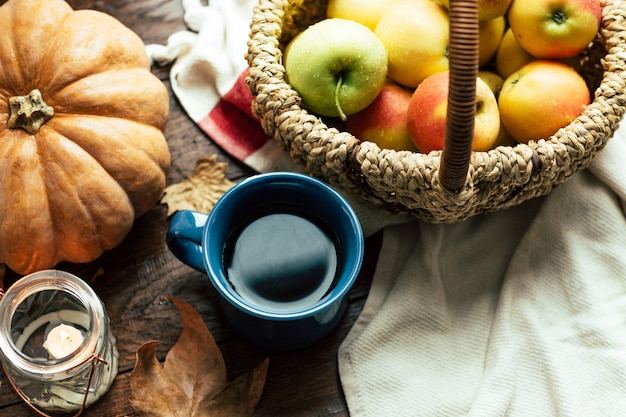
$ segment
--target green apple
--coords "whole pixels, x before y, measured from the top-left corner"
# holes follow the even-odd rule
[[[493,19],[502,16],[506,14],[510,6],[512,0],[478,0],[478,17],[480,21]],[[439,4],[443,5],[447,9],[449,9],[449,0],[436,0]]]
[[[346,19],[333,18],[323,20],[308,27],[300,33],[288,44],[284,54],[284,62],[287,80],[303,99],[302,106],[322,116],[339,117],[343,120],[349,115],[364,109],[374,100],[381,90],[386,80],[388,61],[386,49],[380,39],[367,27],[357,22]]]
[[[327,7],[327,18],[341,18],[353,20],[363,24],[373,30],[374,30],[383,12],[392,4],[400,0],[329,0]]]
[[[545,59],[561,59],[575,56],[582,52],[595,37],[599,30],[602,10],[600,0],[513,0],[508,13],[509,24],[518,42],[522,48],[535,57]]]
[[[381,16],[375,31],[387,49],[389,60],[388,76],[394,81],[406,87],[414,88],[427,77],[436,73],[448,70],[449,21],[447,12],[444,7],[431,0],[403,0],[391,5]]]
[[[428,153],[433,150],[439,150],[443,149],[445,138],[449,84],[449,71],[433,74],[422,82],[415,90],[410,101],[407,116],[409,133],[414,143],[422,153]],[[500,130],[500,115],[497,102],[494,94],[490,88],[481,78],[477,78],[476,89],[476,106],[473,141],[472,146],[472,151],[486,151],[492,148],[497,141]]]

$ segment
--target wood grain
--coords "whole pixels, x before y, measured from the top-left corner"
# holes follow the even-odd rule
[[[277,417],[348,416],[337,370],[337,349],[362,309],[369,289],[381,242],[380,234],[368,239],[362,272],[350,293],[349,309],[339,328],[330,336],[315,346],[302,351],[279,354],[261,351],[243,342],[223,319],[216,303],[216,294],[205,275],[195,271],[178,261],[165,246],[165,235],[168,224],[165,207],[159,204],[136,222],[130,234],[122,244],[91,263],[82,265],[62,264],[58,268],[72,272],[89,281],[106,306],[120,356],[120,372],[110,392],[100,401],[83,413],[88,417],[115,417],[135,415],[128,401],[130,392],[128,379],[135,362],[135,352],[140,345],[150,340],[158,340],[157,355],[161,361],[179,335],[181,325],[178,311],[164,296],[170,295],[190,303],[200,312],[223,352],[231,379],[248,371],[267,356],[271,357],[268,378],[263,396],[255,415]],[[172,166],[168,176],[168,184],[177,183],[192,174],[197,158],[217,154],[218,160],[228,162],[227,176],[234,180],[254,173],[249,168],[233,160],[211,141],[186,115],[171,91],[167,67],[152,69],[170,90],[171,110],[165,132],[172,153]],[[133,30],[147,43],[166,43],[169,34],[185,29],[180,0],[69,0],[75,9],[91,8],[103,11],[116,17]],[[4,374],[0,373],[2,384],[0,391],[0,415],[15,417],[36,416],[11,389]],[[6,287],[18,277],[9,271],[5,283]]]

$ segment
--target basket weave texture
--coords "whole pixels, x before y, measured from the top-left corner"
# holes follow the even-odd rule
[[[260,118],[264,131],[276,140],[310,174],[391,212],[406,212],[426,221],[437,223],[451,223],[479,214],[507,208],[546,194],[588,165],[613,135],[626,109],[626,3],[620,0],[603,0],[603,12],[600,30],[596,39],[585,52],[581,72],[593,94],[593,101],[577,119],[548,138],[514,146],[501,146],[487,152],[472,152],[465,184],[458,190],[447,190],[440,182],[441,151],[433,151],[428,154],[382,149],[372,142],[363,141],[302,108],[300,95],[288,84],[282,60],[284,47],[296,34],[325,17],[326,1],[304,0],[260,0],[254,9],[247,56],[249,67],[246,83],[254,97],[252,111]]]

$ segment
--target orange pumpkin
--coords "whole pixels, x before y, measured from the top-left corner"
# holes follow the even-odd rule
[[[162,82],[150,72],[150,65],[142,39],[110,15],[92,10],[74,10],[62,0],[10,0],[0,7],[0,167],[0,261],[19,274],[52,267],[62,261],[88,262],[121,243],[130,230],[135,219],[153,207],[162,195],[170,162],[170,153],[162,130],[169,111],[169,96]]]

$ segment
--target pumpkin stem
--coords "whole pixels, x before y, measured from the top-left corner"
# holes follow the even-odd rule
[[[46,104],[39,89],[34,89],[28,95],[9,97],[9,104],[10,112],[6,127],[13,129],[21,128],[31,134],[36,134],[43,125],[54,116],[54,109]]]

